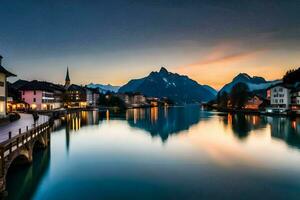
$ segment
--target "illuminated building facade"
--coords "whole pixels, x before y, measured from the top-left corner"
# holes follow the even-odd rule
[[[63,99],[64,89],[62,86],[47,82],[34,80],[26,84],[20,88],[22,99],[22,101],[26,102],[32,110],[51,110],[61,108],[63,105]]]
[[[0,118],[5,118],[7,114],[7,77],[15,76],[17,76],[13,74],[5,69],[2,65],[2,58],[3,58],[0,54]]]

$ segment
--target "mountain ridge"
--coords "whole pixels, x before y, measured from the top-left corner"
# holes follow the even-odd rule
[[[110,84],[97,84],[91,83],[86,86],[90,88],[98,89],[100,93],[104,93],[111,92],[117,93],[120,87],[121,86],[114,86]]]
[[[224,85],[219,91],[220,95],[222,92],[226,92],[229,93],[234,85],[241,82],[247,84],[247,85],[249,88],[249,90],[253,92],[254,91],[264,90],[271,86],[280,82],[282,81],[278,80],[268,81],[263,78],[264,77],[254,76],[252,77],[246,73],[240,73],[232,79],[232,81]]]
[[[179,104],[186,104],[207,101],[214,99],[217,93],[212,87],[208,86],[201,85],[187,76],[176,73],[169,72],[166,68],[162,67],[159,71],[152,71],[148,76],[141,78],[137,79],[133,79],[119,89],[119,93],[132,92],[139,92],[147,96],[158,97],[160,98],[165,97],[169,98]]]

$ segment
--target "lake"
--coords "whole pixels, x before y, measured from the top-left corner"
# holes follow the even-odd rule
[[[50,148],[35,152],[32,165],[10,170],[7,179],[8,199],[65,199],[182,199],[300,199],[300,119],[291,119],[283,117],[274,117],[243,115],[231,115],[201,110],[199,106],[139,109],[129,110],[125,113],[105,112],[83,112],[71,114],[55,122],[56,130],[52,132]]]

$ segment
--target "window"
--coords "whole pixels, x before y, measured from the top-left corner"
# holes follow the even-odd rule
[[[23,101],[25,101],[25,98],[22,98]]]
[[[4,87],[4,82],[0,81],[0,87]]]
[[[25,91],[23,91],[23,95],[25,95]]]
[[[34,95],[36,95],[36,90],[34,90]]]
[[[279,88],[279,91],[282,92],[283,90],[283,88]]]
[[[33,98],[33,102],[36,102],[36,98]]]

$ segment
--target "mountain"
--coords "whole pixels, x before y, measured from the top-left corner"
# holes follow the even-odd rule
[[[206,85],[202,85],[202,86],[216,96],[218,92],[218,91],[211,87],[212,86]]]
[[[228,93],[229,93],[234,85],[241,82],[247,84],[249,88],[250,91],[259,91],[264,90],[271,86],[280,82],[282,82],[278,80],[272,81],[267,81],[262,77],[254,76],[252,77],[245,73],[240,73],[229,83],[224,86],[219,92],[221,93],[225,91]]]
[[[90,84],[86,86],[89,88],[95,88],[99,90],[99,92],[104,93],[108,92],[112,92],[117,93],[120,87],[121,86],[113,86],[109,84],[105,85],[101,84],[96,84],[90,83]]]
[[[29,82],[30,81],[20,79],[11,84],[11,87],[17,90],[19,90],[19,88],[20,88]]]
[[[169,72],[166,68],[162,67],[159,72],[151,72],[147,77],[136,79],[130,81],[119,89],[119,93],[132,92],[139,92],[147,96],[156,97],[163,98],[161,97],[166,97],[174,101],[175,103],[180,104],[196,103],[199,102],[208,101],[214,99],[216,95],[216,91],[212,88],[208,86],[198,84],[196,81],[190,79],[189,77],[180,75],[176,73]]]

